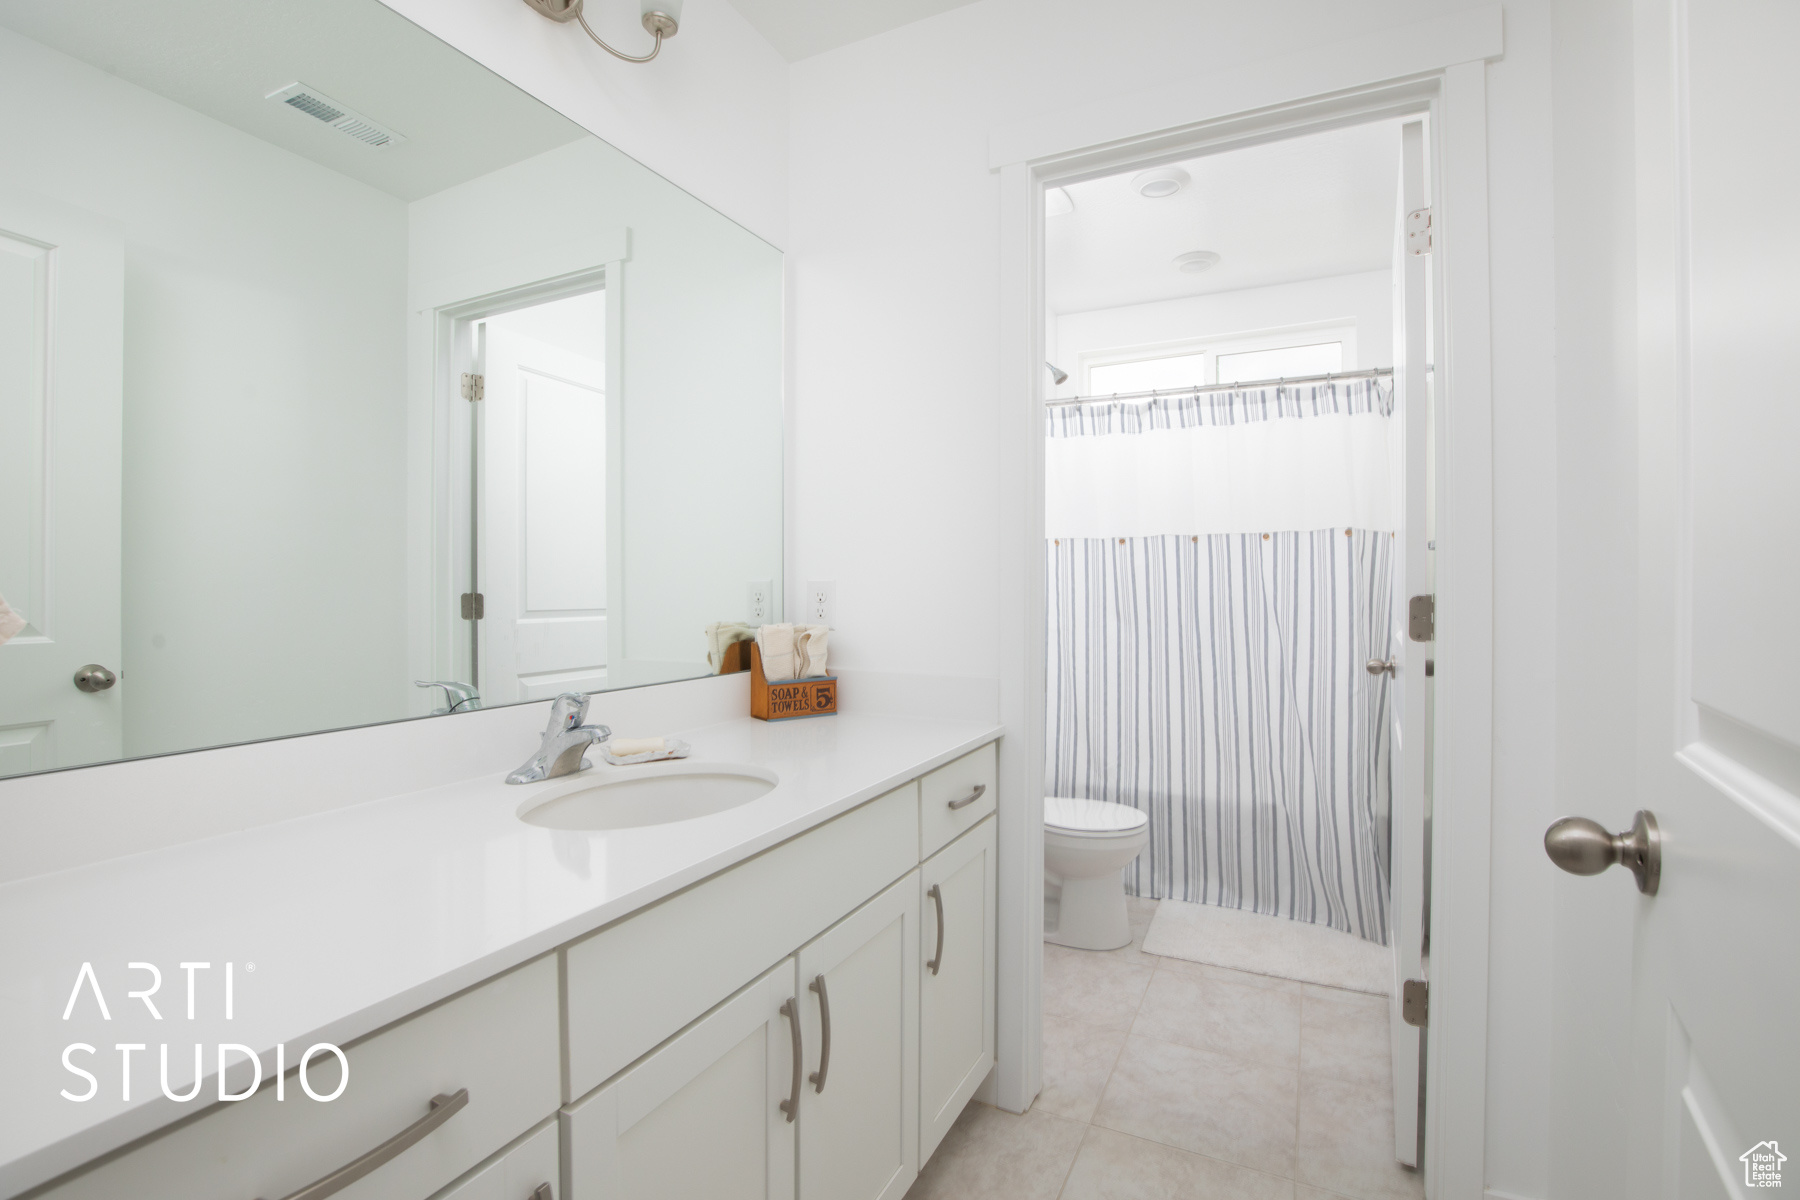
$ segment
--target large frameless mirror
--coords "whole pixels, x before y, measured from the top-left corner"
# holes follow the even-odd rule
[[[0,776],[706,675],[708,623],[743,618],[749,588],[781,610],[781,257],[774,248],[374,0],[0,0],[0,503]]]

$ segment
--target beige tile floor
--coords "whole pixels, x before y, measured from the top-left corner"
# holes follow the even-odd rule
[[[1104,954],[1045,945],[1044,1087],[1031,1111],[1020,1117],[974,1102],[966,1109],[911,1189],[906,1200],[1412,1200],[1424,1195],[1418,1175],[1393,1163],[1387,999],[1149,955],[1140,948],[1156,902],[1132,900],[1133,946]]]

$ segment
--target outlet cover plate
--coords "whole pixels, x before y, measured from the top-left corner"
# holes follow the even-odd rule
[[[747,584],[747,598],[746,621],[753,626],[773,622],[775,618],[771,611],[772,599],[772,580],[754,580]]]
[[[808,582],[805,589],[802,623],[833,626],[835,613],[835,581],[821,580]]]

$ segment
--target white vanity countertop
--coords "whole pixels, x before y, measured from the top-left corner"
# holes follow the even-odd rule
[[[771,725],[747,718],[675,732],[693,746],[691,762],[735,762],[767,767],[780,777],[773,792],[740,808],[676,824],[594,833],[544,829],[520,821],[515,813],[535,792],[567,781],[507,787],[498,774],[0,886],[0,1197],[8,1197],[197,1110],[216,1091],[218,1044],[251,1046],[269,1070],[279,1043],[289,1067],[315,1042],[343,1044],[666,896],[1000,737],[999,727],[979,722],[845,714]],[[190,1086],[195,1043],[204,1045],[206,1080],[199,1099],[183,1105],[161,1095],[158,1049],[168,1043],[172,1089]],[[99,1078],[99,1093],[84,1103],[62,1098],[88,1086],[62,1065],[63,1048],[78,1041],[98,1048],[73,1060]],[[85,985],[69,1021],[61,1018],[84,962],[92,963],[112,1019],[102,1020]],[[161,971],[157,1021],[128,991],[148,987],[150,973],[129,963],[152,963]],[[131,1057],[130,1101],[122,1099],[119,1042],[145,1045]],[[196,973],[194,1020],[187,1019],[188,974],[180,963],[212,963]],[[224,965],[232,962],[234,1016],[224,1019]],[[241,1089],[251,1072],[234,1052],[230,1086]],[[613,771],[601,761],[587,776]]]

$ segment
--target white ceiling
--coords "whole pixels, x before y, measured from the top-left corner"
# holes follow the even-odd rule
[[[1130,184],[1136,171],[1068,186],[1075,211],[1046,217],[1046,295],[1052,313],[1068,313],[1390,268],[1395,233],[1399,135],[1396,122],[1352,127],[1236,150],[1173,164],[1188,172],[1193,180],[1172,197],[1145,199]],[[1204,273],[1184,275],[1172,264],[1177,255],[1196,250],[1216,251],[1222,261]]]
[[[731,0],[736,8],[790,63],[900,27],[966,5],[975,0]]]
[[[416,199],[588,135],[576,125],[375,0],[156,0],[82,0],[78,3],[0,0],[0,25],[264,140],[405,200]],[[382,148],[369,147],[290,107],[263,99],[267,94],[298,80],[407,137],[407,142]]]

